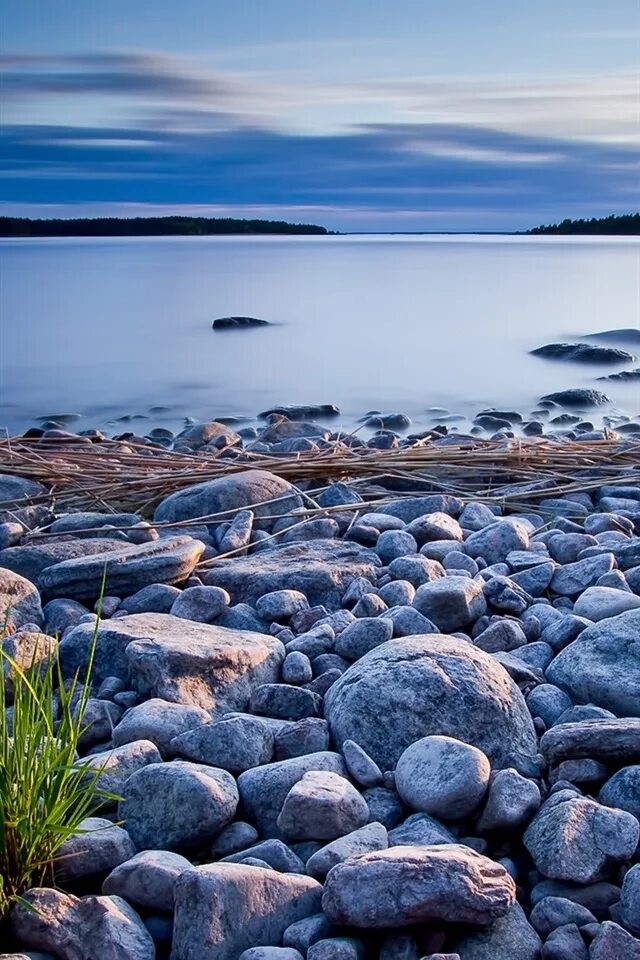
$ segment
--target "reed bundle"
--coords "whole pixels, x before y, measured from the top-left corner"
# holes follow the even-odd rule
[[[58,512],[89,509],[105,512],[131,511],[150,518],[155,505],[169,494],[193,484],[229,476],[253,468],[265,469],[301,487],[312,495],[338,479],[356,489],[367,504],[379,504],[385,499],[430,491],[454,494],[464,499],[479,499],[518,509],[541,498],[590,490],[604,484],[636,483],[640,477],[640,442],[611,439],[585,441],[548,439],[475,440],[446,445],[424,442],[388,450],[349,447],[338,442],[329,448],[281,456],[243,451],[232,457],[222,451],[198,455],[110,440],[92,443],[48,441],[20,437],[0,439],[0,472],[38,481],[49,489],[48,496],[30,498],[30,504],[54,501]],[[0,503],[0,510],[15,507],[16,503]],[[311,503],[305,516],[319,513]],[[202,522],[201,517],[184,524]]]

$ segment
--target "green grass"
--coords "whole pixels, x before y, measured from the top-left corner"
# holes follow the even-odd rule
[[[84,729],[84,714],[90,691],[89,685],[97,636],[96,626],[86,671],[82,681],[78,674],[65,685],[57,655],[39,663],[35,654],[29,667],[23,668],[2,649],[7,629],[0,633],[0,675],[10,670],[13,686],[13,704],[8,714],[9,698],[6,682],[0,683],[0,922],[13,902],[19,901],[22,893],[33,886],[54,885],[53,864],[62,844],[69,835],[75,832],[83,819],[92,815],[106,799],[118,799],[100,789],[99,782],[101,771],[77,764],[77,746]]]

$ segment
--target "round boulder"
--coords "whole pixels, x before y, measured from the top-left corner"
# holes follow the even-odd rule
[[[485,754],[477,748],[447,736],[429,736],[414,742],[402,753],[395,772],[395,786],[402,799],[413,809],[431,814],[436,817],[449,820],[461,819],[472,813],[479,805],[487,790],[491,771],[490,764]]]
[[[485,752],[495,770],[512,766],[525,774],[535,772],[537,743],[531,717],[521,692],[497,660],[466,641],[437,634],[425,634],[389,641],[375,648],[346,670],[330,689],[325,697],[325,714],[334,741],[340,748],[346,739],[355,740],[383,770],[394,768],[405,749],[420,738],[433,735],[445,735],[471,744]]]

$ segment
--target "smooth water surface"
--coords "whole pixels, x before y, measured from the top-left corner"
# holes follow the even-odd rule
[[[274,403],[332,402],[341,407],[345,426],[370,409],[405,411],[420,426],[439,420],[425,411],[433,405],[466,415],[489,405],[530,411],[541,394],[578,385],[602,388],[618,408],[636,416],[640,410],[639,383],[599,383],[594,379],[621,367],[595,367],[545,360],[527,355],[532,347],[605,329],[640,325],[640,243],[637,238],[454,236],[345,236],[341,237],[264,237],[39,239],[1,240],[2,378],[0,385],[0,425],[15,431],[40,417],[79,412],[84,417],[73,429],[100,425],[115,433],[115,417],[147,414],[157,404],[171,409],[151,416],[151,421],[177,427],[185,416],[253,415]],[[268,328],[213,333],[212,319],[232,314],[260,316],[275,324]]]

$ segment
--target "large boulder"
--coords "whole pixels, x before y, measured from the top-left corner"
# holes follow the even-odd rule
[[[354,664],[332,685],[325,698],[325,713],[334,740],[340,747],[348,738],[357,742],[382,769],[393,768],[405,749],[416,740],[429,735],[446,735],[476,746],[486,754],[495,769],[512,766],[526,773],[535,768],[536,740],[531,718],[522,695],[503,667],[492,657],[465,641],[447,636],[428,634],[389,641],[377,647]]]
[[[435,920],[487,925],[505,914],[515,901],[515,883],[503,866],[458,843],[429,846],[398,846],[374,852],[339,863],[330,870],[326,878],[322,904],[323,910],[331,922],[365,928],[399,927]]]
[[[0,567],[0,625],[4,626],[6,621],[10,633],[19,628],[24,624],[33,623],[39,626],[43,621],[43,616],[40,598],[37,588],[29,580],[10,570]]]
[[[332,611],[340,607],[343,594],[352,581],[361,577],[375,583],[381,562],[375,553],[353,542],[323,539],[315,541],[291,544],[250,556],[216,563],[204,577],[206,584],[222,587],[228,592],[234,603],[254,603],[265,594],[286,589],[296,590],[304,594],[312,605],[323,605]]]
[[[574,701],[581,703],[592,703],[612,711],[619,716],[640,716],[640,610],[630,610],[617,616],[605,619],[582,631],[577,638],[560,652],[547,668],[546,675],[549,681],[567,691]]]
[[[174,889],[175,905],[173,947],[170,960],[237,960],[242,951],[250,947],[280,945],[285,930],[293,924],[319,912],[322,892],[321,884],[309,877],[240,864],[225,863],[200,866],[184,872],[177,879]]]
[[[213,523],[231,520],[235,511],[249,508],[253,511],[257,528],[271,529],[274,516],[283,515],[304,506],[302,497],[290,483],[267,471],[259,470],[248,470],[244,472],[193,485],[172,494],[160,502],[155,511],[154,518],[156,522],[171,522],[209,517]]]
[[[97,537],[84,539],[76,538],[66,539],[62,538],[44,539],[17,546],[9,547],[0,551],[0,566],[12,570],[30,580],[36,585],[40,585],[40,575],[47,568],[66,560],[97,555],[123,549],[126,544],[112,537]]]
[[[101,554],[66,560],[49,567],[41,572],[39,582],[41,590],[50,597],[63,597],[79,600],[96,599],[104,588],[105,595],[125,597],[150,584],[161,583],[169,584],[178,583],[187,579],[205,550],[205,544],[186,535],[161,539],[138,545],[129,545]]]
[[[268,635],[192,622],[166,614],[136,614],[102,622],[98,629],[94,663],[94,681],[99,682],[109,676],[117,676],[129,682],[145,697],[155,697],[177,703],[195,704],[218,715],[230,710],[246,710],[254,688],[265,683],[277,682],[285,653],[282,642]],[[60,642],[59,651],[65,677],[86,666],[94,628],[93,624],[79,624]]]

